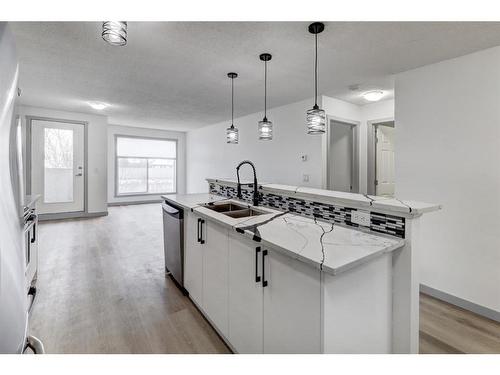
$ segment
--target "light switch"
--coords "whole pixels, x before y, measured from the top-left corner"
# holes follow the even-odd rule
[[[307,154],[303,154],[302,156],[301,154],[301,159],[303,162],[307,161]]]

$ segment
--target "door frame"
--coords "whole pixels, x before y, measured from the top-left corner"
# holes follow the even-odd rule
[[[376,131],[378,126],[387,126],[395,128],[395,121],[394,117],[375,120],[371,120],[367,122],[368,139],[367,146],[367,195],[376,195],[376,169],[377,165],[376,154],[376,145],[377,141],[376,136]]]
[[[323,137],[322,148],[323,167],[322,174],[322,188],[327,190],[330,176],[330,154],[331,152],[330,147],[331,127],[333,122],[339,122],[351,126],[353,133],[352,166],[352,174],[351,178],[352,190],[353,193],[359,192],[359,138],[360,121],[327,115],[326,117],[327,123],[325,137]]]
[[[32,165],[31,161],[32,153],[32,120],[38,121],[57,122],[71,124],[82,125],[84,128],[84,183],[83,185],[84,189],[84,206],[83,211],[78,211],[55,213],[39,214],[39,220],[62,219],[67,218],[80,217],[88,214],[88,122],[84,121],[72,120],[39,116],[25,115],[26,127],[26,194],[32,194]]]

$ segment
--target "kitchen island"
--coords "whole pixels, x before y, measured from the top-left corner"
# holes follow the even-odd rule
[[[402,233],[395,219],[396,236],[357,227],[350,221],[341,221],[342,216],[355,214],[337,203],[325,209],[331,217],[320,214],[318,200],[302,195],[300,201],[307,201],[308,197],[314,208],[309,218],[305,209],[275,207],[263,196],[263,206],[255,207],[244,198],[234,199],[230,192],[232,181],[213,180],[227,187],[215,194],[164,195],[166,202],[184,209],[184,285],[193,301],[233,351],[240,353],[379,353],[412,352],[410,340],[413,336],[401,329],[400,318],[409,310],[397,311],[398,293],[401,269],[399,261],[402,251],[409,246],[408,233]],[[288,199],[299,192],[297,188],[273,185],[270,189],[284,199],[284,189],[288,189]],[[377,219],[378,215],[387,215],[387,201],[381,212],[371,213],[377,227],[385,228]],[[332,199],[331,192],[325,192],[322,203]],[[357,204],[363,207],[369,199],[363,196]],[[350,198],[342,195],[343,205]],[[413,279],[411,273],[406,275],[407,281]],[[338,217],[334,212],[338,207],[341,213]],[[314,191],[315,199],[322,192]],[[265,195],[265,185],[259,188]],[[406,202],[397,204],[399,210]],[[223,211],[231,208],[237,211]]]

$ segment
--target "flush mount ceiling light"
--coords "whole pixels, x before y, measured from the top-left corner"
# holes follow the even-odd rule
[[[263,120],[258,123],[259,140],[272,140],[273,136],[273,126],[272,122],[267,120],[267,62],[271,60],[272,55],[268,53],[264,53],[259,56],[261,61],[264,61],[265,67],[265,73],[264,96],[264,116]]]
[[[318,65],[318,53],[317,42],[318,34],[324,30],[324,24],[320,22],[316,22],[309,25],[309,32],[315,35],[315,65],[314,69],[315,89],[315,103],[312,109],[308,110],[306,118],[307,128],[307,134],[321,134],[325,133],[326,126],[325,119],[325,111],[319,108],[317,104],[317,83],[318,79],[317,75]]]
[[[109,105],[107,103],[99,102],[88,102],[88,105],[92,108],[96,110],[102,110],[108,107]]]
[[[238,144],[239,138],[238,133],[238,129],[234,126],[233,122],[234,118],[234,79],[238,77],[237,73],[231,72],[226,75],[231,79],[231,125],[230,127],[226,129],[226,137],[227,143],[232,144]]]
[[[112,45],[117,46],[123,46],[127,44],[127,21],[104,21],[102,27],[102,38],[107,42]]]
[[[364,98],[364,99],[371,102],[375,102],[380,100],[385,94],[385,92],[381,90],[374,90],[363,93],[362,95]]]

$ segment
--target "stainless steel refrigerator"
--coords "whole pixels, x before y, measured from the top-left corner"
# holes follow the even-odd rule
[[[25,245],[23,210],[24,195],[22,171],[22,151],[20,147],[20,123],[16,121],[14,111],[15,101],[18,95],[18,76],[19,72],[14,40],[6,22],[0,22],[0,353],[23,353],[30,347],[34,353],[43,353],[43,346],[37,338],[29,335],[28,312],[28,296],[26,290],[26,268]]]

